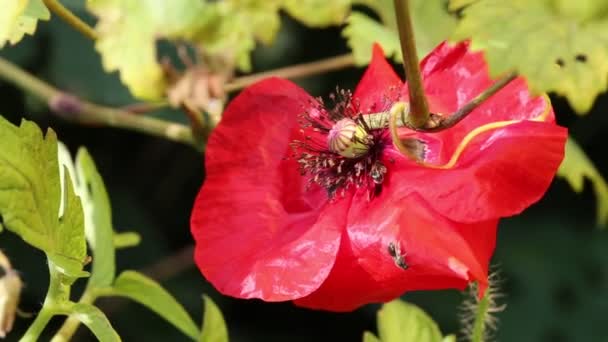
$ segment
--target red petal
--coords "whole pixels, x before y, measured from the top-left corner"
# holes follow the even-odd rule
[[[302,297],[315,290],[326,278],[335,260],[341,233],[345,223],[340,213],[346,211],[343,203],[324,205],[328,202],[325,193],[319,189],[305,190],[305,180],[297,171],[294,159],[284,160],[291,152],[289,144],[299,130],[297,117],[312,100],[304,91],[287,80],[269,79],[249,87],[233,100],[226,110],[222,120],[209,139],[206,157],[207,178],[195,202],[191,220],[192,232],[196,241],[196,262],[207,279],[223,294],[244,298],[259,298],[269,301],[287,300]]]
[[[308,296],[295,301],[298,306],[336,311],[349,311],[368,303],[388,301],[400,296],[407,291],[455,288],[462,289],[471,281],[478,281],[483,291],[487,285],[488,264],[494,248],[497,220],[467,224],[457,223],[446,219],[434,211],[416,195],[398,196],[398,192],[392,191],[389,186],[385,187],[379,197],[368,203],[365,192],[355,197],[349,213],[347,236],[343,236],[337,261],[328,278],[319,289]],[[399,243],[409,267],[406,271],[397,266],[388,251],[389,242]]]
[[[566,129],[550,123],[529,121],[522,122],[502,127],[479,134],[467,146],[453,167],[448,169],[434,169],[420,166],[415,164],[393,150],[387,150],[387,158],[392,158],[396,164],[393,169],[403,181],[395,184],[404,192],[415,191],[436,210],[453,220],[461,222],[474,222],[516,215],[540,199],[549,186],[564,156],[564,148],[567,135]]]
[[[381,47],[376,43],[373,48],[372,59],[362,78],[358,84],[354,93],[353,98],[354,102],[358,104],[360,110],[364,113],[378,112],[388,110],[396,98],[403,83],[394,71],[392,67],[385,58]]]

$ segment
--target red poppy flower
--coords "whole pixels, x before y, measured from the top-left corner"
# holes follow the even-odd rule
[[[250,86],[231,102],[209,140],[206,157],[206,180],[195,202],[190,225],[196,241],[195,259],[204,276],[223,294],[241,298],[258,298],[268,301],[294,300],[300,306],[346,312],[367,303],[388,301],[410,290],[461,288],[476,280],[482,289],[487,285],[488,263],[494,249],[498,218],[517,214],[540,198],[548,187],[563,157],[567,130],[555,125],[552,109],[546,98],[530,96],[522,78],[515,80],[475,110],[457,126],[441,132],[424,134],[401,129],[402,138],[413,138],[422,149],[423,163],[413,161],[396,151],[386,129],[371,129],[362,114],[387,111],[397,99],[407,99],[407,88],[376,48],[370,65],[352,96],[347,92],[338,92],[333,109],[325,109],[323,104],[289,81],[271,78]],[[467,42],[452,46],[442,43],[423,61],[421,67],[431,112],[452,113],[492,84],[482,54],[469,51]]]

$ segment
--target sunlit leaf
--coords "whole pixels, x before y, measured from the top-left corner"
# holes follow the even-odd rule
[[[33,34],[36,29],[38,20],[48,20],[50,17],[50,13],[44,4],[42,0],[0,0],[0,33],[0,48],[4,46],[7,41],[14,45],[21,40],[25,34]]]
[[[585,178],[590,180],[597,198],[597,222],[602,225],[608,224],[608,185],[602,176],[595,167],[590,159],[586,155],[582,148],[570,137],[567,142],[565,158],[560,166],[557,174],[568,182],[575,192],[579,193],[583,191]]]
[[[93,332],[98,341],[103,342],[119,342],[121,339],[108,320],[104,313],[94,306],[89,304],[77,303],[70,307],[70,316],[76,318]]]
[[[121,79],[129,88],[135,96],[150,99],[157,99],[161,97],[165,87],[163,73],[157,60],[156,49],[156,41],[161,38],[174,39],[184,37],[201,15],[205,4],[199,0],[183,0],[167,1],[145,0],[136,1],[128,0],[89,0],[86,7],[100,19],[96,27],[99,37],[95,45],[102,58],[103,66],[106,71],[119,71]]]
[[[459,23],[452,39],[457,40],[472,39],[474,49],[485,51],[492,75],[497,76],[513,69],[527,78],[528,83],[535,92],[553,92],[566,97],[574,109],[579,113],[585,113],[590,109],[597,95],[607,90],[608,82],[608,17],[602,15],[608,8],[608,2],[604,0],[564,1],[546,0],[537,1],[518,0],[480,0],[463,9],[463,18]]]
[[[100,296],[119,296],[126,297],[143,305],[154,312],[188,336],[194,340],[198,339],[199,333],[199,329],[179,302],[159,284],[153,280],[135,271],[125,271],[118,276],[113,286],[100,292]]]
[[[308,26],[317,27],[323,27],[341,24],[350,10],[351,0],[334,0],[330,1],[324,0],[284,0],[283,5],[288,14]]]
[[[198,340],[200,342],[228,342],[229,340],[227,327],[222,314],[220,310],[210,297],[204,295],[204,301],[205,307],[201,334]]]
[[[437,324],[422,310],[416,306],[400,300],[395,300],[388,303],[384,304],[377,314],[379,338],[383,342],[440,342],[443,338]]]
[[[366,331],[363,336],[363,342],[381,342],[381,340],[376,337],[373,333]]]
[[[138,233],[134,232],[124,232],[120,233],[114,233],[113,238],[113,243],[115,248],[118,249],[133,247],[138,245],[141,241],[141,237]]]
[[[86,248],[82,208],[79,198],[75,195],[72,182],[64,180],[65,190],[62,198],[56,133],[49,128],[45,138],[37,125],[24,119],[18,128],[0,116],[0,140],[2,144],[0,151],[0,213],[5,228],[17,234],[29,244],[44,251],[55,266],[63,273],[75,277],[84,275],[82,269],[86,256]],[[60,218],[60,203],[63,199],[63,212]]]
[[[467,6],[479,0],[449,0],[448,9],[451,11],[455,11]]]
[[[393,58],[397,61],[402,61],[399,38],[396,27],[393,1],[381,0],[383,1],[359,0],[358,3],[362,3],[374,10],[382,22],[377,21],[360,12],[354,12],[347,18],[347,25],[342,32],[352,50],[357,64],[362,65],[368,64],[371,58],[372,45],[375,41],[382,46],[387,57]],[[418,55],[421,59],[438,44],[449,37],[456,24],[456,18],[447,11],[447,0],[414,0],[410,2]]]
[[[104,183],[91,156],[85,148],[80,148],[77,154],[76,161],[76,170],[78,181],[78,192],[82,200],[83,208],[85,215],[85,231],[86,237],[92,251],[93,261],[91,276],[89,280],[89,286],[101,287],[111,285],[115,276],[115,252],[113,242],[113,234],[112,218],[110,202]]]

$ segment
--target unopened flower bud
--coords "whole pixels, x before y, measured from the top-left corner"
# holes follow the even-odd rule
[[[357,158],[366,154],[369,150],[369,136],[365,129],[350,118],[344,118],[335,123],[328,135],[328,144],[330,151],[331,151],[347,158]]]

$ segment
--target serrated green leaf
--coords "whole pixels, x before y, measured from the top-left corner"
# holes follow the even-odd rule
[[[205,308],[201,333],[198,340],[200,342],[228,342],[229,340],[228,332],[224,318],[220,310],[210,297],[203,295]]]
[[[539,1],[517,0],[479,0],[463,10],[463,18],[459,23],[452,39],[461,40],[472,38],[472,47],[476,50],[484,50],[492,76],[496,77],[508,71],[514,70],[526,77],[529,85],[534,92],[553,92],[566,97],[574,109],[579,113],[585,113],[590,109],[597,95],[607,90],[608,82],[608,17],[599,15],[608,5],[605,0],[566,1],[543,0]],[[590,6],[591,10],[584,6]]]
[[[400,300],[395,300],[388,303],[384,304],[377,314],[379,338],[383,342],[438,342],[442,341],[442,335],[436,323],[422,310],[416,306]]]
[[[590,159],[586,155],[583,149],[570,137],[567,140],[565,157],[558,170],[557,175],[563,178],[568,182],[575,192],[579,193],[583,191],[585,178],[589,179],[592,183],[597,199],[597,223],[605,226],[608,221],[608,185],[602,176],[595,167]]]
[[[0,116],[0,140],[4,146],[0,150],[0,213],[3,217],[4,227],[17,234],[29,244],[44,251],[56,267],[67,275],[76,277],[85,275],[82,270],[86,255],[86,249],[82,208],[79,198],[75,195],[71,181],[65,181],[65,197],[61,198],[60,172],[58,160],[57,137],[50,128],[45,138],[35,124],[24,119],[18,128]],[[62,216],[59,217],[60,201],[64,203]]]
[[[78,192],[82,199],[85,221],[85,230],[86,238],[92,251],[93,261],[91,277],[87,286],[102,287],[111,285],[114,280],[115,274],[115,253],[113,241],[113,232],[111,208],[109,197],[102,178],[98,171],[93,159],[85,148],[80,148],[77,153],[76,160],[76,171],[78,182]]]
[[[368,331],[365,331],[363,337],[363,342],[381,342],[381,340],[372,333]]]
[[[198,339],[199,333],[198,328],[191,318],[185,310],[170,293],[165,290],[162,286],[152,279],[140,273],[133,271],[125,271],[118,276],[113,286],[100,292],[100,296],[119,296],[126,297],[139,303],[145,306],[170,323],[186,335],[190,337],[194,340]]]
[[[443,338],[442,342],[456,342],[457,340],[455,335],[448,335]]]
[[[205,8],[203,15],[200,19],[198,28],[191,38],[205,53],[215,55],[223,55],[234,60],[239,69],[246,71],[251,70],[250,53],[255,47],[257,39],[265,44],[270,44],[274,39],[280,27],[280,17],[278,12],[281,4],[280,0],[259,1],[255,0],[229,0],[209,3]]]
[[[449,0],[448,8],[450,11],[454,11],[459,10],[477,1],[478,0]]]
[[[99,18],[96,28],[99,35],[95,45],[97,50],[101,55],[105,71],[119,71],[121,79],[129,88],[135,96],[152,100],[161,98],[165,89],[165,83],[162,70],[157,60],[156,51],[156,41],[161,38],[172,39],[181,38],[188,34],[190,29],[199,18],[205,5],[201,0],[177,0],[168,2],[152,0],[89,0],[86,7]]]
[[[122,340],[114,329],[103,312],[96,307],[92,305],[80,303],[76,303],[70,307],[68,314],[72,317],[74,317],[87,326],[100,342],[118,342]]]
[[[133,247],[138,245],[141,241],[141,237],[138,233],[134,232],[125,232],[121,233],[114,233],[113,238],[113,242],[115,249],[119,249]]]
[[[50,13],[44,4],[42,0],[0,0],[0,8],[3,8],[0,12],[0,49],[8,42],[15,44],[21,40],[25,34],[32,34],[35,32],[38,20],[48,20],[50,17]]]
[[[308,26],[315,27],[326,27],[332,25],[337,25],[343,23],[350,9],[351,1],[349,0],[334,0],[330,1],[324,0],[283,0],[283,7],[289,15]]]
[[[402,61],[399,37],[396,30],[395,17],[392,1],[381,1],[359,0],[358,2],[366,5],[373,9],[383,21],[382,23],[375,20],[360,12],[353,12],[347,19],[347,24],[342,33],[348,39],[348,44],[353,51],[356,64],[364,65],[370,62],[373,43],[378,42],[382,47],[386,56],[398,62]],[[417,48],[419,58],[423,57],[442,41],[448,38],[456,24],[456,18],[447,11],[447,0],[413,0],[411,4],[411,9]]]

